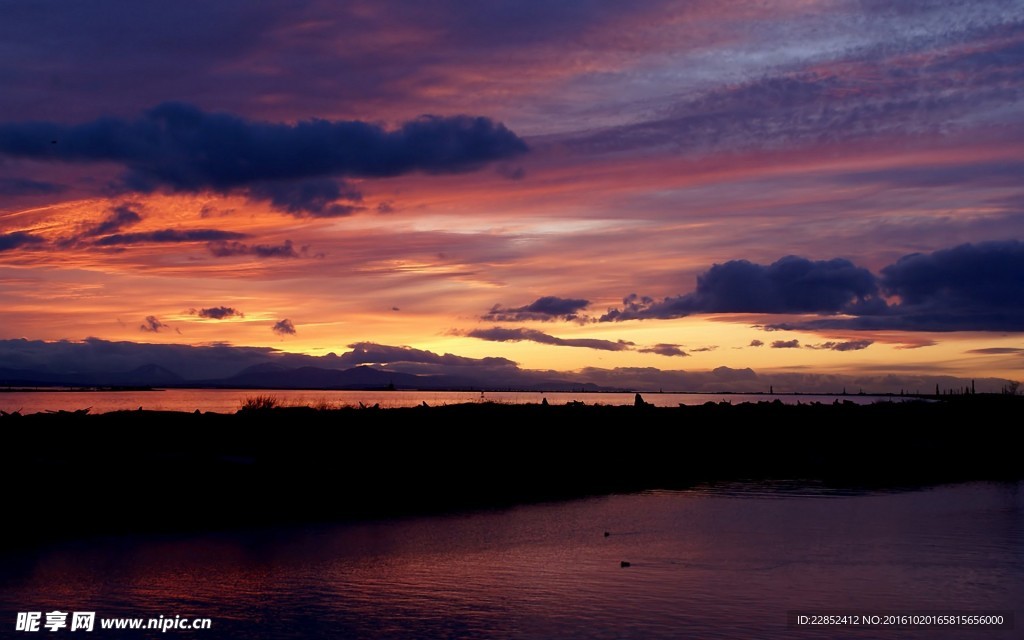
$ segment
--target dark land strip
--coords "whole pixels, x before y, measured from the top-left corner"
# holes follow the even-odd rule
[[[930,402],[851,404],[722,403],[670,408],[643,406],[475,404],[391,409],[345,409],[279,408],[243,410],[233,414],[127,411],[94,415],[62,412],[0,417],[0,469],[7,519],[5,540],[8,548],[97,534],[145,532],[196,531],[286,523],[335,521],[483,508],[640,490],[684,488],[705,482],[732,480],[808,479],[838,487],[893,488],[972,480],[1016,480],[1024,478],[1024,454],[1018,446],[1024,396],[966,395]]]

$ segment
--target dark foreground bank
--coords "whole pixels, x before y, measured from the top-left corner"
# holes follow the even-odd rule
[[[514,503],[659,488],[681,488],[705,481],[735,479],[806,478],[838,485],[901,486],[979,479],[1017,479],[1024,476],[1021,451],[1013,446],[1024,399],[1010,396],[966,396],[946,401],[854,405],[712,404],[680,408],[472,404],[431,408],[315,410],[308,408],[249,410],[231,414],[195,414],[140,411],[89,415],[60,413],[0,417],[3,496],[9,518],[6,539],[27,545],[40,540],[110,532],[196,530],[281,522],[335,520],[509,505]]]

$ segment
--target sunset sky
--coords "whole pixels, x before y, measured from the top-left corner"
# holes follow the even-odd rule
[[[1021,379],[1024,359],[1024,3],[1019,0],[781,0],[721,2],[516,1],[456,2],[294,0],[149,3],[0,0],[0,366],[56,365],[57,341],[85,344],[71,359],[145,351],[144,344],[258,348],[252,354],[368,354],[346,360],[413,371],[450,353],[452,363],[564,372],[595,382],[658,378],[661,372],[786,374],[847,376],[888,392],[928,376]],[[188,378],[191,364],[160,362]]]

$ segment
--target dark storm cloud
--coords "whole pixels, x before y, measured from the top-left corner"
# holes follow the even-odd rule
[[[880,271],[879,287],[885,295],[894,297],[899,301],[887,305],[884,300],[871,301],[852,310],[853,318],[830,318],[772,325],[768,328],[825,330],[830,329],[889,329],[913,331],[1024,331],[1024,244],[1017,240],[1006,240],[962,245],[929,253],[918,253],[905,256]]]
[[[776,349],[780,349],[799,348],[800,344],[798,340],[794,339],[783,341],[784,340],[773,341],[769,347]]]
[[[19,248],[24,246],[37,245],[45,243],[45,239],[40,236],[24,232],[19,231],[5,234],[0,234],[0,251],[5,251]]]
[[[836,313],[841,312],[877,293],[876,279],[869,271],[843,259],[813,261],[795,256],[787,256],[765,267],[742,259],[714,265],[698,277],[696,290],[692,293],[659,301],[634,294],[624,299],[622,309],[611,309],[600,321],[617,321],[653,318],[675,318],[697,313]]]
[[[943,302],[948,306],[979,306],[992,309],[1003,308],[1017,310],[1024,308],[1024,243],[1015,240],[963,245],[926,254],[920,253],[903,256],[896,263],[881,269],[881,285],[887,293],[899,296],[903,305],[916,307]]]
[[[17,196],[60,193],[66,190],[64,186],[54,183],[40,181],[28,179],[0,178],[0,195]]]
[[[804,346],[807,348],[823,350],[846,351],[864,350],[875,342],[872,340],[855,340],[853,341],[830,341],[818,344],[810,345],[810,344]]]
[[[281,245],[249,245],[237,241],[227,242],[212,242],[207,245],[211,254],[216,257],[227,257],[245,255],[252,255],[262,258],[300,258],[300,253],[296,251],[291,240],[285,240]]]
[[[652,353],[665,356],[685,357],[689,355],[679,345],[666,343],[660,343],[652,346],[638,349],[639,352],[644,353]]]
[[[292,124],[257,122],[226,113],[206,113],[191,105],[165,102],[135,119],[103,118],[76,126],[52,122],[0,123],[0,154],[25,159],[79,163],[117,163],[125,168],[122,188],[144,192],[163,190],[182,192],[247,190],[250,197],[267,200],[287,212],[310,215],[339,215],[331,209],[334,198],[355,199],[356,193],[324,178],[347,176],[384,177],[416,172],[439,174],[472,171],[491,161],[516,156],[528,150],[525,143],[507,128],[486,118],[466,116],[437,117],[423,116],[388,132],[380,126],[358,121],[307,120]]]
[[[758,265],[742,260],[716,265],[697,278],[697,287],[694,293],[679,300],[680,305],[704,312],[819,313],[833,313],[842,311],[854,302],[865,299],[877,292],[875,277],[866,269],[857,266],[847,260],[838,258],[826,261],[813,261],[795,256],[787,256],[767,266]]]
[[[274,324],[271,328],[273,332],[279,335],[295,335],[297,332],[293,323],[288,319],[282,319]]]
[[[243,313],[232,307],[219,306],[209,308],[191,309],[190,313],[201,318],[219,320],[235,317],[244,317]]]
[[[570,299],[553,296],[544,296],[525,306],[509,308],[496,305],[481,318],[487,320],[496,322],[543,321],[551,321],[559,319],[570,320],[579,319],[578,312],[589,305],[589,301],[584,299]]]
[[[212,229],[195,229],[189,230],[166,229],[158,231],[117,234],[102,237],[96,240],[94,244],[98,246],[113,246],[155,243],[215,242],[246,238],[245,234]]]
[[[599,319],[603,322],[654,318],[669,319],[700,313],[736,313],[846,315],[808,320],[773,323],[764,327],[769,330],[891,329],[913,331],[1024,331],[1024,243],[1014,239],[962,245],[925,254],[908,254],[875,275],[845,259],[814,261],[790,255],[766,267],[740,259],[715,265],[698,277],[695,292],[659,300],[633,294],[624,299],[622,308],[611,309]],[[836,350],[856,350],[863,341],[833,344]],[[759,340],[749,346],[761,346]]]
[[[170,328],[168,325],[162,322],[156,317],[151,315],[146,317],[140,326],[140,330],[147,332],[151,332],[156,333],[163,329]]]
[[[963,245],[926,254],[914,254],[902,257],[896,263],[881,269],[881,286],[887,294],[899,297],[900,303],[890,308],[890,314],[897,317],[899,326],[924,330],[998,330],[1017,331],[1024,330],[1024,243],[1012,240]]]
[[[632,350],[636,343],[619,340],[615,341],[583,338],[577,339],[571,339],[559,338],[534,329],[493,327],[488,329],[477,329],[466,332],[466,336],[488,341],[503,342],[509,342],[530,341],[545,344],[560,346],[587,348],[608,351],[617,351]]]
[[[109,215],[97,224],[85,230],[81,235],[84,236],[98,236],[115,233],[140,222],[143,218],[134,209],[138,205],[123,204],[115,207],[110,211]]]
[[[1024,354],[1024,348],[1000,347],[992,347],[990,348],[982,348],[969,350],[965,353],[987,355],[1007,355]]]
[[[750,347],[759,347],[764,346],[764,342],[758,339],[753,339],[749,344]]]

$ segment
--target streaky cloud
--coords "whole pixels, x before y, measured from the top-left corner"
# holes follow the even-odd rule
[[[965,353],[985,355],[1013,355],[1024,354],[1024,348],[1004,347],[991,347],[989,348],[983,348],[967,350]]]
[[[140,214],[136,211],[138,205],[126,203],[113,207],[107,217],[96,224],[86,229],[81,235],[88,237],[101,236],[115,233],[141,222],[142,218]]]
[[[213,229],[193,229],[189,230],[166,229],[157,231],[116,234],[102,237],[96,240],[94,244],[98,246],[113,246],[155,243],[173,243],[204,242],[234,240],[247,237],[246,234]]]
[[[577,347],[608,351],[619,351],[632,350],[636,343],[621,340],[617,341],[585,338],[560,338],[534,329],[518,328],[493,327],[485,329],[476,329],[466,332],[466,336],[488,341],[501,342],[510,342],[529,341],[558,346]]]
[[[779,68],[738,83],[724,84],[703,92],[689,93],[655,115],[621,125],[579,132],[567,144],[588,153],[616,152],[658,147],[696,155],[728,150],[796,147],[827,142],[846,143],[895,135],[922,134],[941,127],[960,127],[965,114],[990,110],[988,117],[1019,133],[1019,121],[1007,107],[1018,103],[1017,87],[1023,78],[1024,43],[1009,33],[1020,28],[1020,15],[990,29],[965,29],[958,37],[947,31],[941,39],[956,37],[979,38],[972,46],[945,46],[929,51],[927,46],[909,55],[890,46],[848,52],[841,65],[820,64],[810,68]],[[912,50],[927,41],[916,37]],[[916,177],[929,181],[936,179],[920,174]],[[863,81],[868,73],[872,81]]]
[[[639,353],[653,353],[659,355],[673,357],[686,357],[690,355],[679,346],[681,345],[666,343],[659,343],[651,346],[638,349]]]
[[[805,345],[806,348],[822,350],[845,351],[855,351],[865,349],[874,344],[874,340],[854,340],[852,341],[829,341],[822,343]]]

